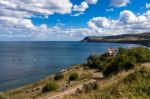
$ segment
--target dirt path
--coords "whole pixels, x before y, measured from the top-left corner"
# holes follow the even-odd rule
[[[95,82],[97,80],[92,79],[92,80],[86,82],[79,85],[78,86],[71,89],[68,89],[56,95],[49,97],[47,95],[47,98],[45,97],[44,99],[60,99],[64,97],[62,96],[74,94],[76,91],[76,90],[84,88],[83,87],[83,85],[91,82]]]

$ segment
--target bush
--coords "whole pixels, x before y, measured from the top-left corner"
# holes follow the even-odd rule
[[[99,58],[99,56],[94,54],[95,55],[90,55],[87,59],[87,65],[91,68],[98,68],[100,63]]]
[[[64,75],[62,74],[57,74],[56,76],[55,74],[54,80],[59,80],[64,78]]]
[[[83,86],[83,90],[86,92],[90,92],[90,91],[98,89],[98,85],[95,81],[94,83],[84,84]]]
[[[130,56],[134,56],[136,59],[138,63],[146,62],[150,62],[150,50],[148,48],[138,47],[136,48],[132,48],[128,50],[128,55]]]
[[[73,73],[69,76],[69,80],[72,81],[77,80],[79,78],[77,73]]]
[[[87,66],[90,68],[99,69],[99,71],[102,71],[107,63],[113,58],[111,57],[106,53],[105,53],[99,56],[94,54],[95,55],[90,55],[87,59]]]
[[[115,74],[124,70],[126,70],[126,71],[133,68],[139,63],[150,62],[150,50],[148,48],[140,47],[137,47],[133,48],[129,48],[131,49],[123,48],[118,48],[118,51],[115,57],[110,57],[112,56],[107,55],[107,53],[105,53],[101,55],[90,55],[87,59],[87,63],[86,65],[90,68],[99,69],[97,70],[102,71],[105,76],[112,75],[110,74]]]
[[[42,88],[42,93],[45,93],[50,91],[54,91],[58,89],[60,87],[54,82],[52,81],[50,82]]]
[[[150,62],[150,50],[146,48],[140,47],[136,47],[138,48],[133,48],[129,49],[121,48],[118,49],[118,53],[116,57],[106,65],[105,69],[103,69],[103,73],[106,77],[107,76],[111,74],[115,74],[119,72],[124,70],[128,70],[133,68],[135,67],[137,63]]]
[[[150,97],[150,69],[148,68],[141,68],[140,70],[136,70],[136,71],[130,74],[125,78],[123,79],[123,83],[125,84],[127,89],[125,89],[131,92],[136,96],[141,95]]]
[[[0,93],[0,99],[7,99],[4,95]]]

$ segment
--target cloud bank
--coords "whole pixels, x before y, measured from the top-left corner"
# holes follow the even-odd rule
[[[86,36],[90,36],[97,35],[95,36],[108,35],[112,35],[128,33],[138,33],[150,31],[150,10],[149,10],[144,13],[140,15],[136,15],[136,14],[129,10],[127,10],[121,11],[119,15],[118,14],[118,19],[114,19],[98,16],[100,17],[94,17],[90,19],[87,23],[87,27],[76,28],[69,26],[71,27],[64,27],[64,25],[61,25],[57,24],[54,26],[48,26],[45,24],[36,25],[32,23],[32,18],[36,17],[41,18],[49,18],[50,15],[57,14],[71,14],[76,11],[77,13],[73,15],[75,16],[79,16],[79,15],[84,13],[84,11],[88,8],[90,4],[95,4],[99,1],[97,0],[85,0],[79,5],[73,4],[68,0],[58,0],[58,2],[53,0],[0,0],[0,40],[61,40],[70,40],[77,39],[75,40],[81,39]],[[127,5],[130,2],[127,0],[122,0],[121,2],[116,0],[112,0],[114,6],[119,7]],[[147,3],[147,9],[149,5]]]
[[[105,17],[95,17],[93,18],[87,23],[90,29],[99,33],[103,33],[101,34],[106,35],[112,34],[113,35],[119,34],[132,33],[139,33],[146,32],[150,31],[150,11],[148,11],[143,14],[138,16],[136,15],[132,12],[128,10],[123,10],[125,11],[120,12],[119,18],[117,20],[113,20]]]

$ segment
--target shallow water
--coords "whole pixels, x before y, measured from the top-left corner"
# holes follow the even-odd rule
[[[18,87],[24,85],[34,82],[35,82],[46,76],[55,72],[57,72],[64,68],[68,68],[70,66],[74,64],[79,64],[84,62],[89,55],[93,53],[97,53],[99,54],[105,52],[108,47],[116,48],[120,47],[124,47],[128,48],[137,46],[139,45],[131,44],[127,44],[107,43],[92,43],[72,42],[0,42],[0,91],[3,91],[9,89]]]

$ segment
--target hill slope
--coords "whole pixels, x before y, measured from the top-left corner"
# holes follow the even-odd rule
[[[84,42],[103,42],[118,43],[127,43],[136,44],[140,44],[146,46],[150,46],[150,33],[142,33],[140,34],[127,34],[112,36],[92,36],[86,37],[81,41]]]
[[[133,70],[131,70],[127,72],[122,72],[109,78],[104,79],[98,82],[99,88],[97,90],[93,90],[89,92],[84,92],[77,95],[69,96],[64,97],[64,99],[149,99],[150,97],[150,91],[149,93],[150,87],[150,63],[145,63],[147,64],[142,64],[143,67],[141,68],[137,68]]]

